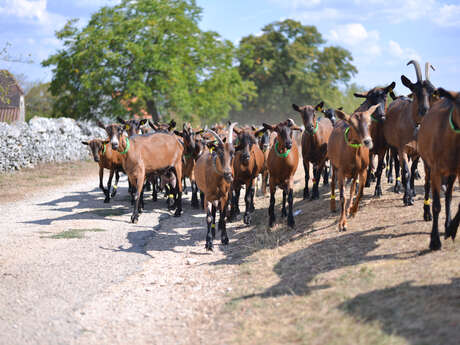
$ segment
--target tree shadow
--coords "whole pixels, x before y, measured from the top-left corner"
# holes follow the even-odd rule
[[[459,344],[460,338],[460,278],[453,278],[449,284],[441,284],[418,286],[414,286],[412,280],[393,287],[373,291],[359,295],[352,299],[347,301],[339,306],[341,310],[363,322],[369,323],[377,321],[384,332],[390,335],[394,334],[405,338],[411,344],[441,344],[450,345]]]
[[[370,255],[368,254],[378,247],[378,241],[386,239],[417,235],[430,235],[422,232],[415,232],[405,233],[397,235],[376,233],[386,227],[375,227],[368,230],[354,232],[330,238],[324,240],[313,244],[306,248],[302,249],[282,258],[275,266],[274,270],[281,280],[278,283],[270,287],[260,294],[251,294],[237,299],[246,299],[256,297],[268,298],[286,295],[306,295],[316,289],[326,288],[329,286],[309,286],[309,283],[313,281],[315,277],[321,274],[341,268],[378,260],[398,259],[405,260],[410,257],[419,255],[417,251],[382,255]]]

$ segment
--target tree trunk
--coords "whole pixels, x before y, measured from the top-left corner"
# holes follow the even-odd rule
[[[151,115],[152,115],[152,120],[155,121],[159,121],[160,119],[160,117],[158,113],[155,101],[152,99],[150,99],[146,101],[147,108],[147,112]]]

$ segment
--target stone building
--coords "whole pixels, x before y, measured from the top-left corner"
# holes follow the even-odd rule
[[[14,77],[9,71],[5,70],[0,70],[0,122],[6,122],[10,123],[19,121],[24,122],[25,120],[25,108],[24,93],[22,89]]]

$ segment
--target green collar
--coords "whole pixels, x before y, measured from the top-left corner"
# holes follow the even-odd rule
[[[379,122],[379,120],[378,120],[372,115],[370,116],[372,121],[375,122]]]
[[[278,142],[276,142],[275,145],[275,151],[278,156],[282,158],[284,158],[288,157],[289,153],[290,153],[290,149],[286,150],[286,152],[284,153],[279,153],[278,148]]]
[[[124,151],[122,152],[119,153],[121,154],[126,154],[128,151],[130,147],[130,145],[129,138],[126,138],[126,147]]]
[[[319,127],[319,121],[316,121],[316,126],[312,133],[311,132],[312,137],[317,131]]]
[[[349,142],[348,137],[348,133],[350,129],[350,127],[349,127],[345,130],[344,135],[345,141],[347,145],[353,148],[358,148],[362,146],[362,143],[358,144],[354,144]]]
[[[102,154],[103,156],[106,152],[106,144],[103,144],[103,149]]]
[[[460,133],[460,129],[456,129],[455,126],[455,124],[453,122],[453,113],[454,107],[453,105],[450,111],[449,118],[449,123],[451,128],[456,134]]]

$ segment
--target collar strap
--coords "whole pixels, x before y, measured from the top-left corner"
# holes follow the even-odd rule
[[[377,120],[372,114],[370,117],[373,122],[379,122],[378,118]]]
[[[453,105],[450,111],[449,118],[449,123],[452,130],[457,134],[459,134],[460,133],[460,129],[456,128],[456,127],[453,121],[453,113],[454,107]]]
[[[130,147],[130,145],[129,138],[126,138],[126,147],[124,151],[122,152],[119,153],[121,154],[126,154],[128,151]]]
[[[344,133],[344,138],[347,145],[353,148],[358,148],[362,146],[362,143],[356,144],[350,143],[348,139],[348,133],[350,129],[350,127],[347,127]]]
[[[102,154],[103,156],[106,152],[106,145],[108,144],[103,144],[103,149]]]
[[[287,149],[285,153],[280,153],[278,150],[278,142],[276,142],[275,145],[275,151],[278,156],[282,158],[284,158],[288,157],[289,153],[290,153],[290,149]]]

